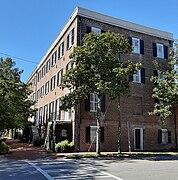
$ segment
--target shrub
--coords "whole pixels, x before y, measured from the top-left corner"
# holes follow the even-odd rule
[[[8,145],[3,141],[0,140],[0,154],[4,154],[8,153],[9,149]]]
[[[55,151],[58,152],[72,152],[74,147],[73,143],[68,141],[69,140],[65,140],[63,141],[62,141],[56,144],[55,147]]]

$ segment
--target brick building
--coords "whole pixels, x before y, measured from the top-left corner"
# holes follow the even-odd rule
[[[69,56],[75,46],[80,45],[82,37],[87,33],[92,32],[99,34],[108,31],[123,34],[129,41],[133,48],[132,54],[121,56],[122,60],[130,59],[134,62],[140,62],[143,68],[131,77],[131,92],[128,98],[122,97],[120,101],[121,105],[121,147],[123,151],[128,151],[130,146],[132,150],[160,150],[176,148],[177,144],[176,131],[176,123],[173,117],[167,122],[167,127],[162,128],[158,117],[148,115],[148,112],[152,110],[154,101],[151,96],[153,86],[150,81],[150,77],[155,74],[159,74],[155,70],[152,60],[156,59],[162,64],[166,64],[168,57],[168,52],[169,48],[172,44],[173,39],[173,35],[170,33],[154,29],[111,17],[81,8],[76,8],[74,12],[64,27],[46,53],[35,70],[28,79],[27,83],[31,83],[31,88],[33,92],[30,98],[36,101],[34,107],[36,110],[36,114],[32,121],[34,121],[37,127],[40,127],[41,131],[46,131],[45,127],[52,122],[59,125],[59,128],[56,137],[56,142],[67,138],[73,140],[75,145],[75,149],[79,151],[95,150],[95,134],[96,129],[95,110],[94,105],[97,103],[95,94],[90,94],[90,99],[81,101],[78,106],[67,111],[59,111],[60,97],[69,92],[60,90],[59,86],[62,74],[72,67],[72,63]],[[101,137],[101,151],[117,151],[118,145],[118,121],[117,102],[105,97],[103,101]]]

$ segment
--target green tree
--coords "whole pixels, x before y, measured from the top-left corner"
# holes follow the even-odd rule
[[[85,35],[82,46],[76,47],[70,57],[75,65],[73,68],[66,72],[66,73],[63,77],[61,87],[63,88],[61,89],[68,88],[70,92],[61,98],[61,109],[67,109],[78,104],[82,99],[87,98],[90,93],[96,93],[98,97],[98,105],[96,113],[96,122],[97,126],[96,141],[96,151],[99,155],[100,151],[100,144],[101,114],[101,100],[102,96],[106,95],[112,99],[120,99],[120,96],[123,95],[128,94],[129,90],[129,84],[128,75],[133,74],[136,70],[139,65],[133,63],[129,61],[122,61],[120,57],[131,52],[131,48],[129,44],[127,39],[122,36],[122,35],[111,32],[107,32],[102,34],[98,35],[92,33]],[[120,110],[120,105],[118,105],[118,110]]]
[[[173,48],[170,52],[170,56],[167,69],[166,71],[164,67],[162,67],[158,61],[154,61],[155,66],[158,72],[158,75],[156,76],[151,77],[151,80],[155,85],[153,89],[153,94],[152,96],[155,100],[154,108],[152,112],[148,113],[151,115],[155,115],[159,116],[163,127],[164,125],[165,127],[167,119],[172,115],[172,111],[178,103],[178,83],[177,85],[178,79],[178,75],[176,70],[178,66],[177,67],[178,59],[178,53],[177,48],[176,46],[174,50]]]
[[[1,57],[0,62],[0,113],[0,131],[2,132],[6,129],[18,128],[22,128],[26,125],[28,118],[32,113],[32,109],[30,109],[32,102],[27,98],[30,94],[30,92],[28,86],[20,80],[20,77],[23,71],[21,71],[16,67],[15,66],[15,62],[12,61],[12,59],[8,58],[4,60]]]

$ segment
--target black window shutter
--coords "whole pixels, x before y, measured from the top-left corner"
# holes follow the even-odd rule
[[[133,75],[129,75],[129,81],[133,81]]]
[[[85,111],[90,111],[90,94],[86,100],[85,98]]]
[[[157,70],[153,70],[153,76],[156,77],[158,76],[158,71]]]
[[[172,143],[171,135],[171,131],[168,131],[168,143]]]
[[[64,42],[62,42],[62,57],[64,54]]]
[[[168,46],[164,46],[164,59],[168,59]]]
[[[58,61],[60,58],[60,50],[61,46],[59,46],[58,51]]]
[[[130,45],[131,47],[132,45],[132,37],[128,37],[128,42]]]
[[[74,42],[74,27],[72,30],[72,38],[71,41],[73,45]]]
[[[54,58],[55,58],[54,60],[56,64],[56,59],[57,52],[55,50],[54,54]]]
[[[105,112],[105,103],[106,105],[105,100],[105,96],[106,95],[102,96],[101,101],[101,112]]]
[[[66,66],[66,72],[68,69],[68,63]]]
[[[144,54],[144,41],[140,39],[140,54]]]
[[[162,142],[162,130],[158,130],[158,144],[161,144]]]
[[[103,144],[104,140],[104,127],[101,127],[101,141]]]
[[[90,126],[87,126],[86,129],[86,143],[90,143]]]
[[[69,34],[67,37],[67,50],[69,47]]]
[[[91,32],[91,28],[92,27],[88,26],[86,28],[86,33],[90,33]]]
[[[157,48],[156,43],[153,43],[153,57],[157,57]]]
[[[145,69],[143,67],[141,70],[141,83],[145,83]]]

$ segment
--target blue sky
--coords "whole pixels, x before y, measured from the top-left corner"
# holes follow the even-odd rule
[[[0,57],[6,58],[8,56],[1,53],[9,54],[19,68],[24,70],[22,77],[22,81],[26,81],[37,65],[37,64],[21,60],[13,57],[17,57],[38,63],[42,58],[47,50],[55,39],[76,7],[78,6],[102,13],[111,16],[143,25],[173,33],[174,38],[178,39],[178,0],[145,0],[147,1],[139,0],[127,0],[123,1],[119,0],[0,0]]]

